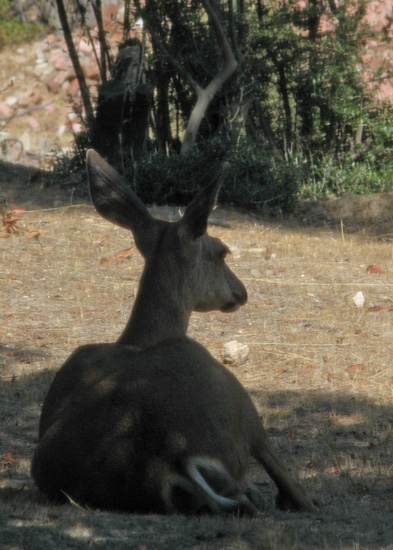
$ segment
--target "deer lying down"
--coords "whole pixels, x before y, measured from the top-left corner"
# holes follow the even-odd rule
[[[250,454],[261,463],[279,488],[278,503],[281,508],[312,511],[314,506],[301,487],[290,475],[273,450],[250,397],[236,378],[205,349],[186,335],[191,311],[235,311],[248,300],[245,288],[224,262],[228,248],[218,239],[206,234],[208,216],[213,208],[223,177],[213,182],[194,198],[179,221],[171,223],[154,219],[143,204],[112,168],[95,151],[88,151],[87,166],[91,197],[98,212],[109,221],[131,230],[137,247],[145,259],[145,265],[134,307],[128,324],[116,343],[86,345],[77,349],[57,373],[44,402],[39,429],[39,442],[33,458],[32,475],[43,492],[53,499],[69,498],[92,507],[138,512],[173,513],[228,512],[255,515],[260,499],[258,490],[246,486],[245,473]]]

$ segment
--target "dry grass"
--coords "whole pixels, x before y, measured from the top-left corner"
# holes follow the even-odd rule
[[[228,263],[247,285],[250,302],[236,314],[194,314],[189,333],[220,359],[225,342],[235,339],[250,346],[249,362],[231,368],[253,396],[273,441],[286,463],[298,473],[321,507],[316,515],[282,513],[274,509],[274,488],[264,472],[252,464],[250,474],[265,496],[266,508],[257,519],[135,516],[81,510],[72,506],[52,507],[39,495],[29,477],[29,463],[36,440],[40,406],[54,373],[77,345],[95,341],[112,341],[118,337],[130,313],[143,262],[135,249],[127,259],[115,259],[113,254],[130,246],[130,235],[99,218],[89,206],[25,212],[20,226],[42,232],[38,240],[19,234],[0,240],[0,323],[2,328],[0,346],[0,548],[6,550],[35,550],[93,548],[154,550],[159,549],[335,549],[393,549],[393,457],[392,359],[393,312],[388,307],[368,313],[369,306],[393,304],[393,255],[391,243],[365,233],[346,234],[344,230],[288,227],[258,222],[247,216],[227,212],[220,214],[232,222],[233,228],[212,227],[210,233],[220,237],[233,249]],[[352,297],[361,290],[366,300],[364,307],[355,307]],[[380,266],[386,272],[378,274],[366,271],[371,264]]]

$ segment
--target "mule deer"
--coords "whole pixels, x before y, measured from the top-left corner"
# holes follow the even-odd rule
[[[301,487],[290,475],[272,448],[249,395],[232,373],[212,357],[206,349],[185,335],[191,312],[217,310],[231,313],[247,302],[247,294],[243,285],[224,262],[228,249],[220,240],[206,234],[208,217],[214,205],[223,177],[213,182],[194,198],[179,221],[174,223],[154,219],[143,204],[110,166],[93,151],[88,151],[87,166],[91,197],[97,211],[105,218],[132,231],[137,247],[145,259],[145,265],[134,307],[128,324],[116,343],[86,345],[77,349],[57,373],[44,402],[39,429],[39,442],[33,458],[32,474],[39,487],[50,497],[58,499],[67,495],[76,501],[89,506],[144,513],[151,512],[166,513],[231,512],[254,515],[261,498],[256,488],[247,488],[245,473],[249,456],[253,455],[263,466],[279,488],[278,503],[281,507],[312,511],[314,506]]]

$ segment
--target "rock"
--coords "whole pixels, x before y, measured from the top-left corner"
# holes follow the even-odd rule
[[[240,365],[244,363],[248,360],[249,354],[249,346],[241,343],[235,340],[228,342],[224,345],[223,355],[224,363],[227,364],[235,364]]]
[[[20,137],[19,139],[23,146],[23,150],[25,151],[29,151],[31,148],[31,141],[30,137],[29,132],[25,131]]]
[[[87,79],[98,80],[100,76],[98,68],[96,64],[95,64],[89,63],[91,64],[86,64],[84,67],[84,72]]]
[[[9,96],[5,99],[5,103],[9,106],[13,106],[17,104],[18,102],[18,98],[15,96]]]
[[[365,300],[364,294],[360,291],[352,298],[355,305],[360,308],[364,306]]]
[[[68,93],[71,97],[75,97],[79,90],[79,83],[77,79],[76,78],[72,80],[68,89]]]

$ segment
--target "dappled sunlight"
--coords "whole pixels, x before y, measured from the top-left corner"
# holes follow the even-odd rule
[[[366,548],[371,536],[373,518],[383,522],[382,531],[390,533],[385,518],[393,490],[391,426],[393,422],[391,345],[393,313],[387,309],[368,311],[371,306],[391,304],[393,259],[391,243],[365,234],[342,235],[341,230],[289,227],[218,209],[217,214],[233,227],[212,226],[209,231],[232,247],[227,263],[245,283],[249,294],[249,303],[230,316],[219,312],[193,314],[188,332],[221,361],[225,343],[235,340],[250,347],[249,358],[245,363],[228,367],[245,385],[264,420],[268,435],[281,457],[319,503],[325,520],[317,524],[316,519],[280,513],[273,509],[275,490],[262,469],[251,466],[250,474],[266,500],[266,511],[256,520],[194,519],[135,516],[76,510],[72,505],[50,507],[29,478],[29,465],[37,434],[41,404],[56,370],[78,345],[94,342],[112,342],[120,335],[132,307],[143,263],[136,249],[116,262],[100,262],[134,245],[128,233],[107,223],[90,210],[71,208],[27,213],[29,226],[46,228],[38,243],[16,236],[0,241],[6,292],[0,293],[2,333],[0,389],[3,422],[0,438],[0,508],[9,515],[16,505],[22,520],[8,518],[8,527],[13,534],[18,520],[24,524],[22,539],[39,540],[56,532],[69,541],[110,544],[130,540],[149,546],[155,532],[162,531],[162,548],[174,548],[175,533],[186,529],[190,547],[202,540],[216,547],[233,547],[240,536],[249,549],[255,542],[254,533],[267,538],[283,548],[295,531],[303,541],[313,541],[312,526],[327,542],[328,548],[352,548],[360,540]],[[360,290],[365,295],[365,306],[358,308],[351,299]],[[369,265],[379,265],[385,273],[367,271]],[[347,543],[337,546],[337,532]],[[225,533],[221,539],[215,536],[221,531]]]

